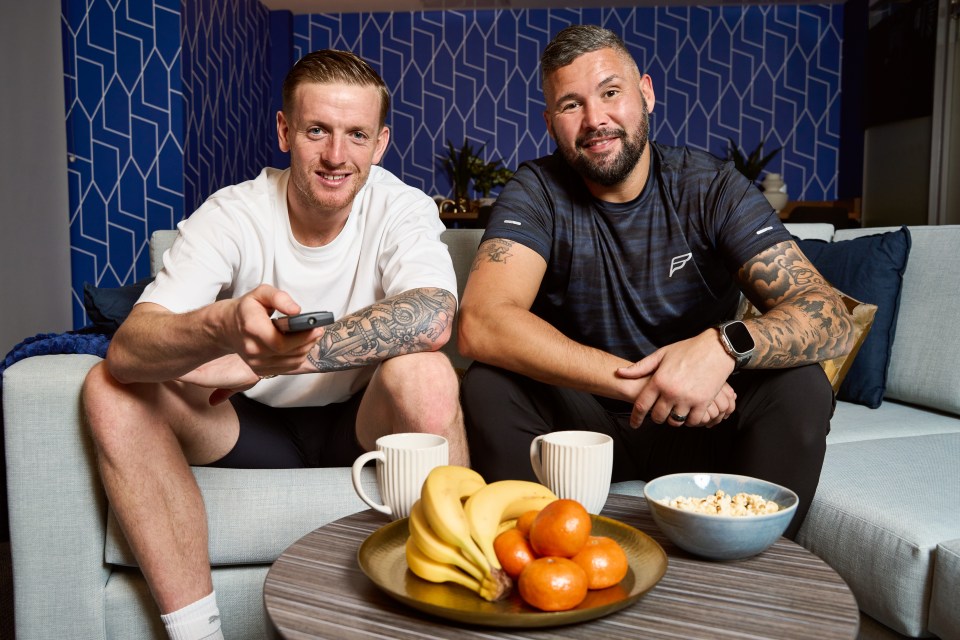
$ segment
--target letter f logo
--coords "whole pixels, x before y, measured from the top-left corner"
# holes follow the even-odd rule
[[[676,256],[671,259],[670,270],[668,277],[672,277],[675,272],[683,268],[692,258],[692,253],[688,251],[688,253]]]

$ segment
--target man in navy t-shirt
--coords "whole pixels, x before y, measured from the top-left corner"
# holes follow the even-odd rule
[[[758,189],[731,165],[703,152],[661,145],[649,140],[649,113],[656,102],[651,77],[641,74],[621,39],[603,28],[579,25],[564,29],[546,48],[541,59],[547,128],[558,148],[555,154],[523,164],[499,197],[481,243],[460,307],[460,351],[476,360],[464,379],[462,392],[472,463],[488,480],[532,476],[527,453],[535,435],[566,428],[602,431],[614,437],[614,481],[644,479],[679,471],[729,471],[759,477],[788,486],[800,496],[800,506],[787,534],[795,535],[817,487],[833,405],[832,389],[817,362],[846,354],[853,345],[852,320],[840,298],[804,256]],[[759,319],[735,321],[741,292],[765,314]]]

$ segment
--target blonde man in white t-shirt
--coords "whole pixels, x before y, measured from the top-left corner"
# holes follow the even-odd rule
[[[451,464],[469,464],[454,370],[440,350],[451,334],[456,306],[456,280],[433,200],[376,165],[387,149],[389,94],[379,74],[351,53],[327,50],[308,54],[292,68],[285,81],[277,126],[280,149],[290,153],[290,170],[265,169],[256,179],[220,190],[179,226],[179,237],[164,259],[164,267],[113,338],[106,358],[87,375],[83,398],[108,498],[157,603],[170,638],[223,638],[210,575],[204,505],[189,465],[249,467],[344,466],[386,433],[412,431],[438,433],[449,439]],[[288,335],[277,330],[270,316],[322,310],[334,312],[334,324]]]

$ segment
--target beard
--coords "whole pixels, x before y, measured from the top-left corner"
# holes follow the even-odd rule
[[[605,129],[596,130],[577,138],[573,147],[560,146],[561,153],[570,166],[586,180],[608,187],[618,184],[627,178],[640,160],[649,142],[649,117],[644,100],[642,117],[638,123],[635,134],[629,137],[623,128]],[[583,152],[583,148],[591,139],[614,136],[620,138],[622,146],[620,151],[612,159],[607,156],[596,159],[588,158]]]

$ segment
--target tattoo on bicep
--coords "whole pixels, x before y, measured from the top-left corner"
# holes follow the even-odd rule
[[[373,364],[395,356],[429,350],[451,325],[456,305],[455,297],[445,289],[425,288],[410,291],[372,305],[354,315],[330,325],[317,343],[318,352],[311,350],[306,359],[320,371],[337,371]]]
[[[479,248],[471,268],[471,272],[477,270],[481,262],[495,262],[506,263],[508,258],[514,255],[509,251],[515,243],[513,241],[501,239],[492,239],[483,243]]]
[[[760,302],[764,308],[771,308],[784,299],[807,287],[826,284],[822,277],[809,267],[803,255],[797,250],[792,242],[785,242],[776,245],[756,256],[745,265],[740,276],[743,281],[752,284],[752,288],[761,298]]]

